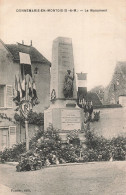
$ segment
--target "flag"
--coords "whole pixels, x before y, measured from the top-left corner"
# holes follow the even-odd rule
[[[19,83],[17,80],[16,74],[15,76],[15,85],[16,95],[14,99],[13,97],[13,100],[17,105],[20,101],[20,96]]]
[[[32,99],[31,100],[32,106],[34,106],[40,103],[38,100],[37,93],[36,89],[35,80],[33,80],[32,87]]]
[[[77,93],[79,101],[83,99],[87,100],[86,99],[87,93],[87,73],[77,73],[77,77],[78,89],[78,95]]]
[[[15,77],[15,90],[18,91],[18,84],[16,74]]]
[[[24,79],[23,80],[21,84],[22,94],[22,98],[24,98],[26,94],[26,78]]]
[[[19,76],[18,88],[18,90],[20,94],[20,101],[22,97],[22,88],[20,78]]]
[[[33,95],[32,100],[38,99],[37,98],[37,94],[36,90],[35,81],[33,81]]]
[[[28,87],[28,94],[31,98],[32,96],[32,87],[30,79],[30,78],[29,76]]]
[[[87,87],[87,73],[77,73],[77,75],[78,81],[77,79],[78,83],[78,87]]]
[[[118,90],[117,89],[117,87],[115,83],[114,85],[114,91]]]

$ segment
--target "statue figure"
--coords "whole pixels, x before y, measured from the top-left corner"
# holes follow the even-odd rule
[[[65,76],[64,88],[63,91],[65,98],[72,98],[73,96],[73,87],[74,73],[74,69],[73,72],[73,77],[69,74],[71,74],[71,70],[67,70],[67,74]]]

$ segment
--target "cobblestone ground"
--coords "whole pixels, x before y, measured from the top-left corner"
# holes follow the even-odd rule
[[[5,186],[9,187],[10,191],[13,191],[13,195],[18,195],[19,192],[29,195],[87,195],[126,195],[126,162],[124,161],[122,162],[101,162],[87,163],[75,165],[71,165],[54,167],[45,168],[37,171],[23,172],[16,172],[15,166],[4,164],[0,164],[0,183]]]

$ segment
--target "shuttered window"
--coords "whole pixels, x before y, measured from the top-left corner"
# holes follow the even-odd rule
[[[2,147],[1,145],[2,149],[3,150],[8,147],[8,129],[2,129],[2,141],[1,139],[2,143]]]
[[[5,95],[5,91],[4,93],[5,89],[5,86],[4,85],[0,85],[0,108],[6,107],[5,106],[4,101]]]
[[[12,85],[7,85],[6,88],[6,107],[8,108],[12,108],[13,106],[13,92]]]
[[[16,126],[10,126],[9,129],[9,147],[12,147],[15,143],[16,145]]]

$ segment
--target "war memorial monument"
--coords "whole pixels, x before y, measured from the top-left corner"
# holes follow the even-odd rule
[[[52,54],[52,61],[51,74],[50,95],[50,107],[46,110],[44,112],[44,129],[46,130],[51,122],[51,124],[52,124],[55,129],[59,129],[61,137],[65,137],[68,132],[72,130],[81,130],[83,118],[82,111],[77,105],[77,97],[76,82],[74,68],[74,63],[73,52],[72,41],[70,38],[58,37],[53,41]]]

